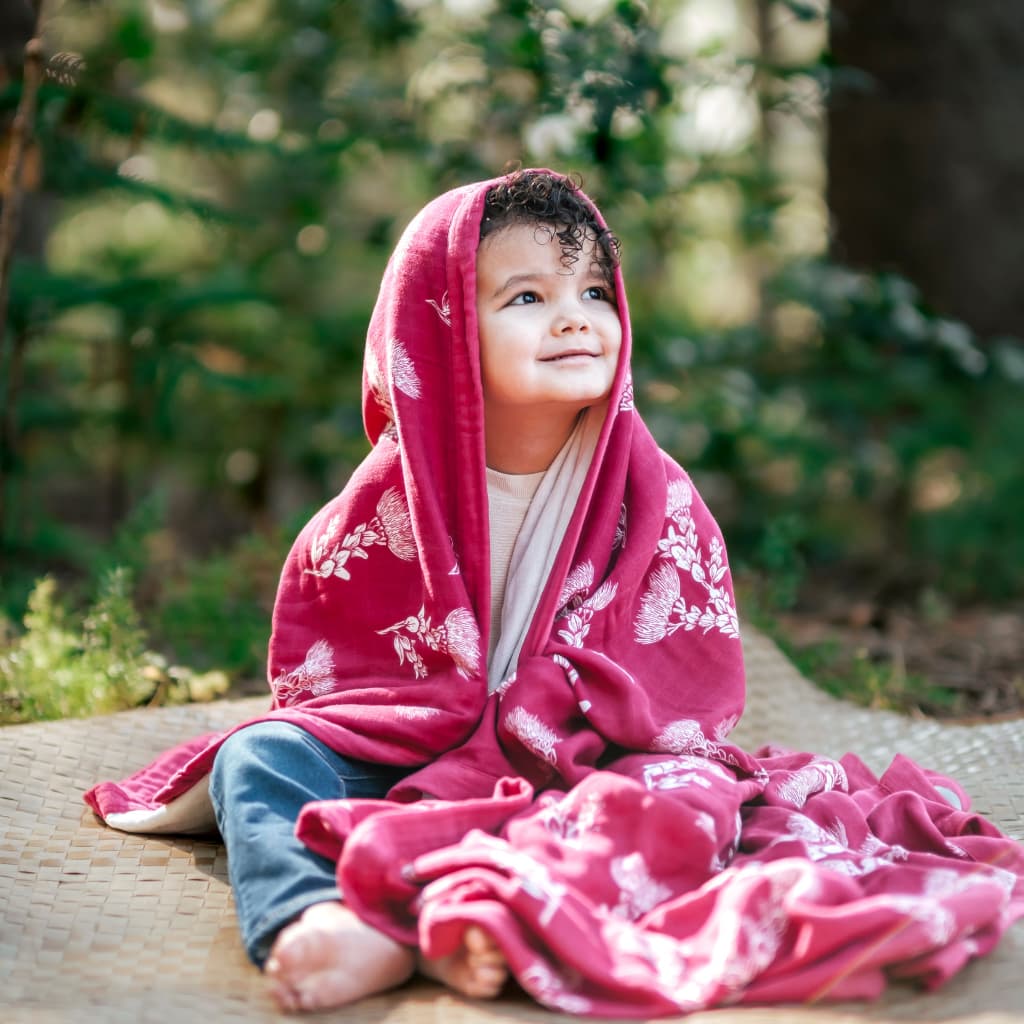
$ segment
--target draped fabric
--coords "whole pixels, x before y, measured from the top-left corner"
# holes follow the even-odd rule
[[[726,739],[744,706],[743,666],[728,564],[719,530],[686,473],[659,449],[633,406],[629,321],[621,273],[614,277],[624,340],[617,374],[588,471],[529,620],[514,669],[488,694],[486,656],[491,627],[483,409],[476,325],[475,262],[484,197],[491,181],[447,192],[425,208],[404,232],[385,272],[365,347],[363,414],[372,450],[344,488],[301,532],[284,566],[275,606],[268,667],[274,703],[265,717],[295,722],[344,755],[417,768],[382,802],[350,801],[310,805],[299,822],[299,837],[337,862],[345,900],[380,929],[435,954],[450,950],[468,921],[480,921],[495,934],[521,984],[545,1005],[590,1015],[647,1015],[746,999],[844,998],[877,993],[887,972],[939,981],[992,943],[1024,908],[1022,848],[970,812],[957,786],[899,760],[879,781],[852,757],[843,763],[778,751],[743,752]],[[174,810],[202,787],[224,733],[185,743],[128,780],[96,786],[85,798],[108,823],[131,830],[186,827]]]
[[[267,716],[298,723],[338,752],[360,759],[424,768],[406,781],[395,796],[412,800],[422,791],[454,799],[489,794],[501,777],[521,775],[535,785],[571,785],[621,750],[665,749],[726,734],[743,708],[743,666],[725,552],[717,526],[682,469],[660,451],[633,407],[625,292],[615,272],[624,342],[616,382],[591,463],[525,636],[515,670],[489,698],[487,684],[490,589],[482,398],[476,328],[475,260],[484,196],[491,181],[447,192],[427,206],[405,230],[386,269],[368,333],[364,372],[364,421],[372,449],[342,492],[315,515],[299,535],[283,569],[275,605],[268,665],[274,705]],[[131,825],[185,793],[208,773],[221,737],[210,737],[171,751],[133,781],[100,784],[86,797],[102,817],[137,812]]]
[[[375,927],[436,957],[453,953],[467,924],[477,924],[496,937],[521,987],[548,1008],[590,1016],[647,1018],[734,1003],[803,1002],[876,997],[896,977],[935,988],[975,956],[991,951],[1007,925],[1024,911],[1022,848],[977,815],[954,808],[936,786],[951,786],[899,757],[879,780],[851,755],[839,762],[764,749],[756,779],[711,755],[630,755],[565,791],[550,789],[538,795],[523,779],[503,779],[489,799],[455,802],[427,801],[400,807],[385,802],[339,801],[309,805],[300,819],[299,834],[310,847],[338,861],[338,877],[346,902]]]

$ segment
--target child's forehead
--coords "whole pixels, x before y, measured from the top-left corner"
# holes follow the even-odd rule
[[[599,272],[599,251],[596,233],[589,232],[569,250],[579,254],[568,261],[565,256],[567,248],[559,233],[558,225],[542,221],[528,221],[505,225],[484,237],[478,245],[476,258],[478,270],[483,262],[491,272],[507,267],[522,270],[524,266],[536,265],[539,270],[547,268],[556,261],[565,273],[572,274],[579,270]]]

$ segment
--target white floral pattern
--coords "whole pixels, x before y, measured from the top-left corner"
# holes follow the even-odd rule
[[[723,742],[738,724],[740,717],[739,713],[733,713],[722,720],[715,726],[713,733],[715,740],[719,742]]]
[[[377,632],[381,635],[393,634],[393,643],[400,665],[410,662],[416,678],[424,678],[430,673],[419,650],[421,646],[450,656],[460,675],[467,677],[476,672],[480,663],[480,634],[474,617],[468,609],[458,608],[449,613],[442,624],[435,627],[425,613],[425,608],[421,606],[419,612]]]
[[[588,597],[583,596],[594,583],[594,566],[589,560],[575,567],[566,579],[559,601],[561,609],[557,618],[565,624],[558,634],[565,643],[578,648],[582,648],[595,614],[609,605],[616,595],[617,583],[605,581]]]
[[[618,979],[627,983],[648,982],[648,971],[654,971],[656,989],[682,1009],[697,1009],[703,1002],[701,994],[695,998],[684,991],[693,989],[690,983],[690,963],[682,951],[681,944],[672,937],[658,932],[635,927],[630,924],[613,919],[601,929],[617,955],[616,975]]]
[[[784,901],[793,886],[801,881],[801,870],[790,863],[784,862],[744,867],[732,879],[750,878],[756,885],[767,880],[767,890],[757,904],[751,903],[743,915],[723,915],[719,916],[720,927],[712,939],[711,957],[703,969],[709,977],[737,993],[773,963],[781,946],[788,922]],[[716,880],[724,880],[726,876],[720,875]]]
[[[526,991],[543,1005],[569,1014],[580,1015],[589,1015],[592,1011],[592,1004],[590,1000],[572,993],[559,975],[555,973],[549,965],[540,959],[517,973],[517,979]]]
[[[633,853],[611,860],[609,868],[612,879],[619,888],[620,896],[617,905],[609,910],[611,914],[624,920],[634,921],[673,895],[672,889],[654,879],[644,858],[638,850]]]
[[[560,654],[553,654],[552,661],[564,670],[570,685],[575,688],[579,681],[579,675],[577,670],[567,658]]]
[[[886,905],[903,914],[909,919],[922,926],[929,942],[938,947],[947,944],[956,932],[956,919],[954,914],[929,895],[916,896],[912,895],[889,895],[883,898]]]
[[[395,415],[389,392],[383,381],[376,355],[371,347],[367,346],[364,359],[367,384],[378,406],[388,422],[382,433],[397,439],[397,431],[395,427]]]
[[[352,579],[347,563],[353,558],[368,559],[367,549],[376,546],[385,546],[397,557],[405,561],[413,560],[417,553],[408,509],[402,492],[395,486],[384,491],[376,507],[376,515],[368,522],[357,525],[353,531],[345,535],[340,542],[336,542],[340,519],[339,515],[332,516],[322,532],[315,535],[309,553],[311,568],[304,569],[304,574],[312,574],[324,578]]]
[[[624,502],[621,507],[612,546],[613,551],[621,549],[625,546],[627,535],[628,513],[626,504]]]
[[[633,380],[631,374],[628,373],[624,381],[619,403],[619,411],[623,412],[627,411],[631,411],[635,409]]]
[[[516,681],[517,677],[516,673],[514,670],[510,675],[500,682],[498,685],[493,692],[502,697],[509,691]]]
[[[298,700],[321,696],[332,691],[335,685],[334,671],[335,667],[333,649],[326,640],[320,639],[310,646],[302,664],[288,673],[282,673],[276,677],[272,684],[272,689],[279,703],[288,704]]]
[[[393,387],[412,399],[419,399],[422,395],[422,386],[413,362],[404,345],[400,340],[392,338],[389,343],[389,355],[391,379]]]
[[[475,840],[475,845],[483,850],[488,861],[508,875],[525,894],[543,906],[537,922],[546,927],[560,908],[565,897],[569,890],[566,884],[553,878],[547,866],[540,860],[528,853],[517,850],[501,839],[487,835],[479,835]],[[431,883],[427,889],[461,885],[458,874],[442,877]]]
[[[454,560],[452,566],[448,571],[448,576],[456,576],[461,575],[461,567],[459,555],[455,547],[455,541],[451,534],[449,534],[448,539],[451,546]]]
[[[823,759],[814,759],[811,763],[792,773],[777,786],[777,793],[779,797],[797,808],[802,808],[812,794],[837,789],[848,791],[848,782],[845,770],[839,762]]]
[[[526,747],[553,766],[557,764],[556,745],[561,741],[556,733],[538,717],[521,706],[516,706],[504,717],[504,726]]]
[[[737,765],[736,757],[727,751],[724,747],[708,738],[697,721],[688,719],[680,719],[667,724],[654,739],[651,746],[651,750],[676,754],[696,754],[732,765]]]
[[[553,835],[570,847],[583,847],[588,836],[595,832],[602,815],[603,803],[597,793],[589,793],[577,806],[572,797],[557,797],[553,795],[541,795],[542,809],[539,819],[542,825]]]
[[[592,562],[588,560],[574,567],[568,574],[561,588],[558,600],[559,615],[563,615],[567,613],[572,602],[580,603],[593,584],[594,574],[594,567]]]
[[[739,639],[738,619],[728,587],[722,584],[729,572],[723,545],[717,536],[712,538],[706,556],[700,544],[691,510],[693,493],[687,481],[677,480],[669,484],[666,514],[668,524],[666,534],[657,544],[664,560],[651,573],[634,623],[635,639],[642,644],[654,644],[682,628],[689,632],[699,628],[704,634],[716,629],[729,638]],[[706,590],[706,605],[690,604],[681,595],[681,573]]]
[[[439,317],[447,326],[451,327],[451,311],[449,297],[449,292],[445,291],[440,301],[432,299],[427,299],[426,302],[433,307]]]
[[[711,789],[710,776],[731,781],[732,777],[718,764],[703,757],[686,755],[663,761],[644,765],[644,785],[649,791],[671,790],[680,789],[695,785],[705,789]]]
[[[827,829],[803,814],[792,814],[787,822],[787,832],[773,841],[771,845],[784,841],[789,837],[798,839],[803,843],[808,859],[835,873],[849,877],[860,877],[908,859],[909,853],[903,846],[886,844],[873,835],[867,835],[859,847],[855,849],[851,846],[845,827],[837,820]]]
[[[435,718],[442,714],[441,710],[436,707],[408,705],[392,705],[392,711],[397,718],[414,721],[423,721]]]
[[[891,895],[883,897],[885,902],[923,926],[929,941],[938,946],[948,943],[957,932],[957,921],[954,913],[942,905],[943,900],[981,886],[987,886],[994,883],[1002,887],[1008,901],[1017,879],[1012,874],[987,865],[988,870],[979,870],[969,873],[940,868],[936,868],[927,872],[923,892],[918,895]],[[1005,879],[1000,875],[1009,875],[1009,879]]]

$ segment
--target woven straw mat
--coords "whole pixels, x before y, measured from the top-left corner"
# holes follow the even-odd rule
[[[0,730],[0,1022],[18,1022],[248,1022],[280,1020],[258,972],[247,963],[238,938],[223,848],[215,842],[127,835],[103,827],[83,805],[80,794],[98,780],[123,777],[169,745],[203,731],[223,728],[263,710],[266,700],[257,699],[128,712],[93,719],[8,727]],[[972,796],[975,807],[1018,838],[1024,835],[1024,720],[969,726],[940,724],[851,707],[827,697],[804,680],[767,639],[752,632],[748,638],[749,696],[746,716],[734,736],[747,749],[768,742],[838,756],[853,749],[877,772],[900,750],[926,765],[956,776]],[[691,1015],[693,1024],[789,1024],[958,1020],[978,1024],[1024,1022],[1024,925],[1013,927],[993,954],[973,963],[936,994],[896,986],[879,1003],[725,1009]],[[350,1022],[462,1024],[466,1022],[570,1020],[543,1010],[513,990],[493,1002],[466,1001],[424,980],[317,1018]]]

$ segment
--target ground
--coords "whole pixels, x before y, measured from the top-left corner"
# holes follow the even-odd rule
[[[962,721],[1024,715],[1024,605],[954,607],[935,597],[909,605],[859,595],[844,588],[824,584],[809,588],[793,611],[775,615],[774,635],[807,675],[834,693],[843,693],[865,703]]]

